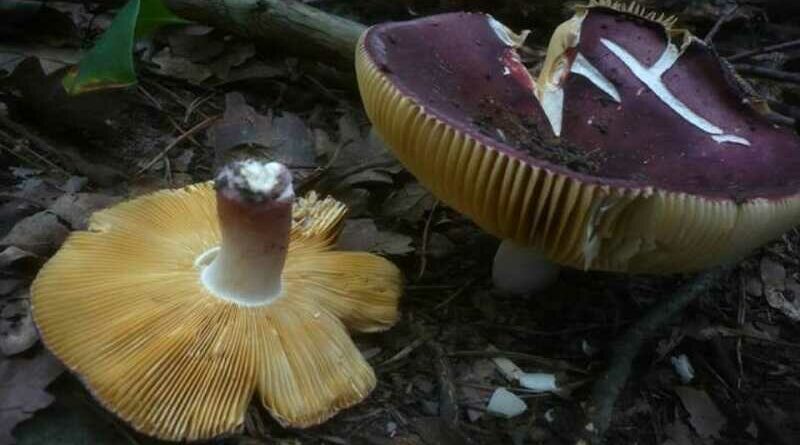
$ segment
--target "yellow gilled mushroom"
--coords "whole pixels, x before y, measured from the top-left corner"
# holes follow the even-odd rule
[[[488,15],[475,13],[452,13],[370,27],[361,37],[356,52],[356,71],[365,109],[376,130],[408,170],[439,199],[471,218],[478,226],[504,240],[496,258],[493,276],[498,287],[522,292],[541,287],[554,277],[552,263],[585,269],[641,273],[669,273],[694,271],[737,259],[800,222],[800,137],[790,128],[775,126],[731,69],[705,42],[674,26],[674,20],[648,12],[635,4],[598,0],[576,7],[575,16],[554,32],[538,81],[533,79],[516,51],[525,40]]]
[[[375,374],[350,339],[347,331],[384,331],[395,323],[401,286],[400,270],[383,258],[363,252],[335,252],[331,250],[345,213],[344,205],[330,198],[320,199],[313,193],[295,202],[290,173],[282,164],[247,161],[227,165],[214,181],[175,190],[156,192],[94,214],[88,231],[73,233],[66,243],[42,269],[32,287],[33,313],[45,345],[80,377],[99,402],[141,432],[168,440],[206,439],[233,431],[243,423],[245,411],[254,394],[277,421],[285,426],[306,427],[323,422],[338,411],[362,401],[376,385]]]

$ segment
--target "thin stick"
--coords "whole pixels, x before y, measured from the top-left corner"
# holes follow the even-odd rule
[[[434,307],[434,311],[438,310],[446,306],[456,298],[462,294],[475,280],[475,278],[471,278],[466,282],[459,288],[445,299],[439,303]]]
[[[704,39],[705,44],[711,43],[714,37],[724,23],[728,22],[734,13],[738,9],[738,5],[732,5],[729,9],[722,14],[715,23],[712,28],[707,34]]]
[[[782,81],[800,84],[800,74],[763,67],[749,64],[736,64],[735,69],[741,74],[747,74],[753,76]]]
[[[4,116],[0,115],[0,125],[6,128],[24,138],[29,140],[34,145],[45,152],[65,163],[66,160],[62,153],[38,136],[29,131],[26,127]],[[34,151],[30,149],[28,149],[31,153],[46,164],[60,172],[67,173],[65,169],[55,164]]]
[[[437,380],[439,387],[439,417],[452,426],[457,426],[459,422],[459,417],[458,398],[455,386],[453,382],[453,377],[451,368],[448,362],[448,357],[442,345],[432,339],[428,344],[434,355]]]
[[[430,229],[432,220],[439,203],[438,199],[432,206],[427,217],[423,232],[422,243],[420,251],[420,265],[416,281],[420,281],[426,271],[427,261],[427,251]]]
[[[592,391],[592,402],[588,410],[589,422],[586,426],[586,430],[591,432],[592,443],[600,443],[609,427],[614,406],[630,374],[633,362],[645,342],[674,317],[728,274],[728,268],[716,268],[700,274],[684,285],[675,293],[652,308],[621,337],[614,344],[611,351],[611,359],[607,369],[596,382]]]
[[[139,176],[151,168],[156,163],[169,153],[173,148],[194,134],[208,127],[221,117],[221,115],[214,116],[211,116],[180,135],[174,140],[161,152],[152,159],[135,174]]]
[[[726,58],[729,62],[733,62],[745,59],[751,58],[751,57],[767,53],[791,49],[796,47],[800,47],[800,39],[790,41],[758,48],[751,50],[738,53]]]

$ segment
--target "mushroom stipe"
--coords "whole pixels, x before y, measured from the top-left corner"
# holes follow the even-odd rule
[[[94,214],[88,231],[76,232],[43,268],[32,285],[33,313],[45,345],[82,379],[98,401],[142,433],[169,440],[207,439],[236,431],[243,423],[246,408],[254,396],[284,426],[305,427],[321,423],[339,411],[363,400],[375,386],[375,374],[348,336],[348,331],[373,332],[390,328],[398,318],[397,305],[402,286],[400,271],[386,259],[364,252],[336,252],[332,250],[345,213],[344,205],[330,198],[320,199],[313,193],[296,201],[292,209],[279,296],[245,304],[218,296],[199,279],[223,239],[217,212],[217,193],[210,182],[179,189],[153,193]]]

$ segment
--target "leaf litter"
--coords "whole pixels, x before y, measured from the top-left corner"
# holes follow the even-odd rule
[[[23,394],[23,405],[0,411],[0,444],[20,421],[53,401],[44,389],[58,374],[37,377],[35,363],[52,359],[32,336],[27,288],[34,274],[70,230],[84,227],[88,213],[140,192],[209,179],[221,157],[254,153],[290,164],[299,184],[342,199],[352,208],[339,241],[344,248],[374,251],[398,263],[408,278],[402,321],[388,333],[356,339],[377,369],[379,386],[368,400],[318,428],[299,432],[282,430],[261,413],[252,412],[239,443],[557,443],[575,432],[570,413],[585,397],[580,382],[604,365],[606,346],[630,322],[679,280],[567,271],[553,289],[525,298],[509,298],[491,290],[488,273],[497,241],[436,200],[399,165],[367,121],[356,100],[324,81],[308,82],[319,73],[295,59],[257,50],[249,43],[205,27],[172,28],[138,50],[140,83],[137,89],[72,98],[58,91],[59,71],[42,60],[71,64],[79,48],[66,46],[61,55],[10,43],[12,50],[30,55],[0,74],[0,100],[8,109],[7,118],[48,139],[57,148],[70,147],[94,167],[89,176],[68,159],[50,159],[64,171],[58,172],[34,155],[50,156],[24,135],[14,134],[13,152],[4,149],[10,139],[0,138],[0,164],[30,170],[0,171],[0,215],[4,215],[0,252],[0,350],[1,396]],[[798,356],[795,311],[798,292],[800,236],[795,231],[740,264],[741,285],[728,282],[691,310],[695,325],[675,323],[663,337],[669,337],[636,367],[642,376],[625,389],[610,438],[613,443],[703,443],[709,438],[745,440],[766,430],[759,424],[731,420],[747,416],[736,397],[750,397],[784,428],[800,407],[795,397]],[[72,434],[92,443],[117,443],[128,438],[98,428],[110,418],[71,376],[56,382],[58,402],[15,430],[21,443],[38,443],[48,434]],[[717,340],[733,361],[738,382],[723,388],[717,381],[721,365],[704,360],[708,345]],[[485,415],[497,388],[503,388],[526,406],[523,413],[509,419]],[[135,179],[132,175],[158,151],[204,119],[222,114],[214,127],[182,138],[154,167]],[[403,8],[357,0],[338,9],[361,8],[375,20],[409,18],[412,12]],[[543,21],[525,1],[475,2],[506,20],[518,10]],[[690,357],[695,376],[688,387],[674,371],[671,357]],[[456,425],[441,415],[453,407],[439,388],[455,387]],[[516,366],[515,378],[507,379],[493,363],[502,358]],[[73,16],[83,29],[96,18],[86,9]],[[413,1],[413,15],[438,12],[437,7]],[[567,367],[524,361],[521,357],[546,357]],[[429,342],[440,344],[445,352],[442,360],[429,353]],[[92,33],[108,26],[110,14],[98,17]],[[123,172],[102,182],[99,167]],[[710,12],[692,13],[694,21],[708,20]],[[411,327],[420,325],[432,334],[419,336]],[[537,46],[524,56],[536,58],[544,49]],[[536,391],[573,386],[575,391]],[[498,357],[490,345],[510,355]],[[419,275],[421,257],[429,260]],[[128,431],[139,443],[150,443]],[[586,354],[588,343],[596,353]]]

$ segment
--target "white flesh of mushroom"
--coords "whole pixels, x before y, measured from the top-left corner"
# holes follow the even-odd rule
[[[222,238],[221,246],[211,249],[198,257],[195,264],[201,269],[201,281],[208,291],[218,297],[245,306],[256,306],[268,304],[280,297],[282,292],[281,277],[288,249],[289,235],[294,194],[289,170],[281,164],[244,161],[225,168],[217,178],[217,202]]]
[[[494,286],[501,291],[517,294],[525,294],[543,290],[553,283],[558,277],[560,266],[546,259],[537,249],[518,245],[508,240],[503,240],[495,256],[492,275]]]

